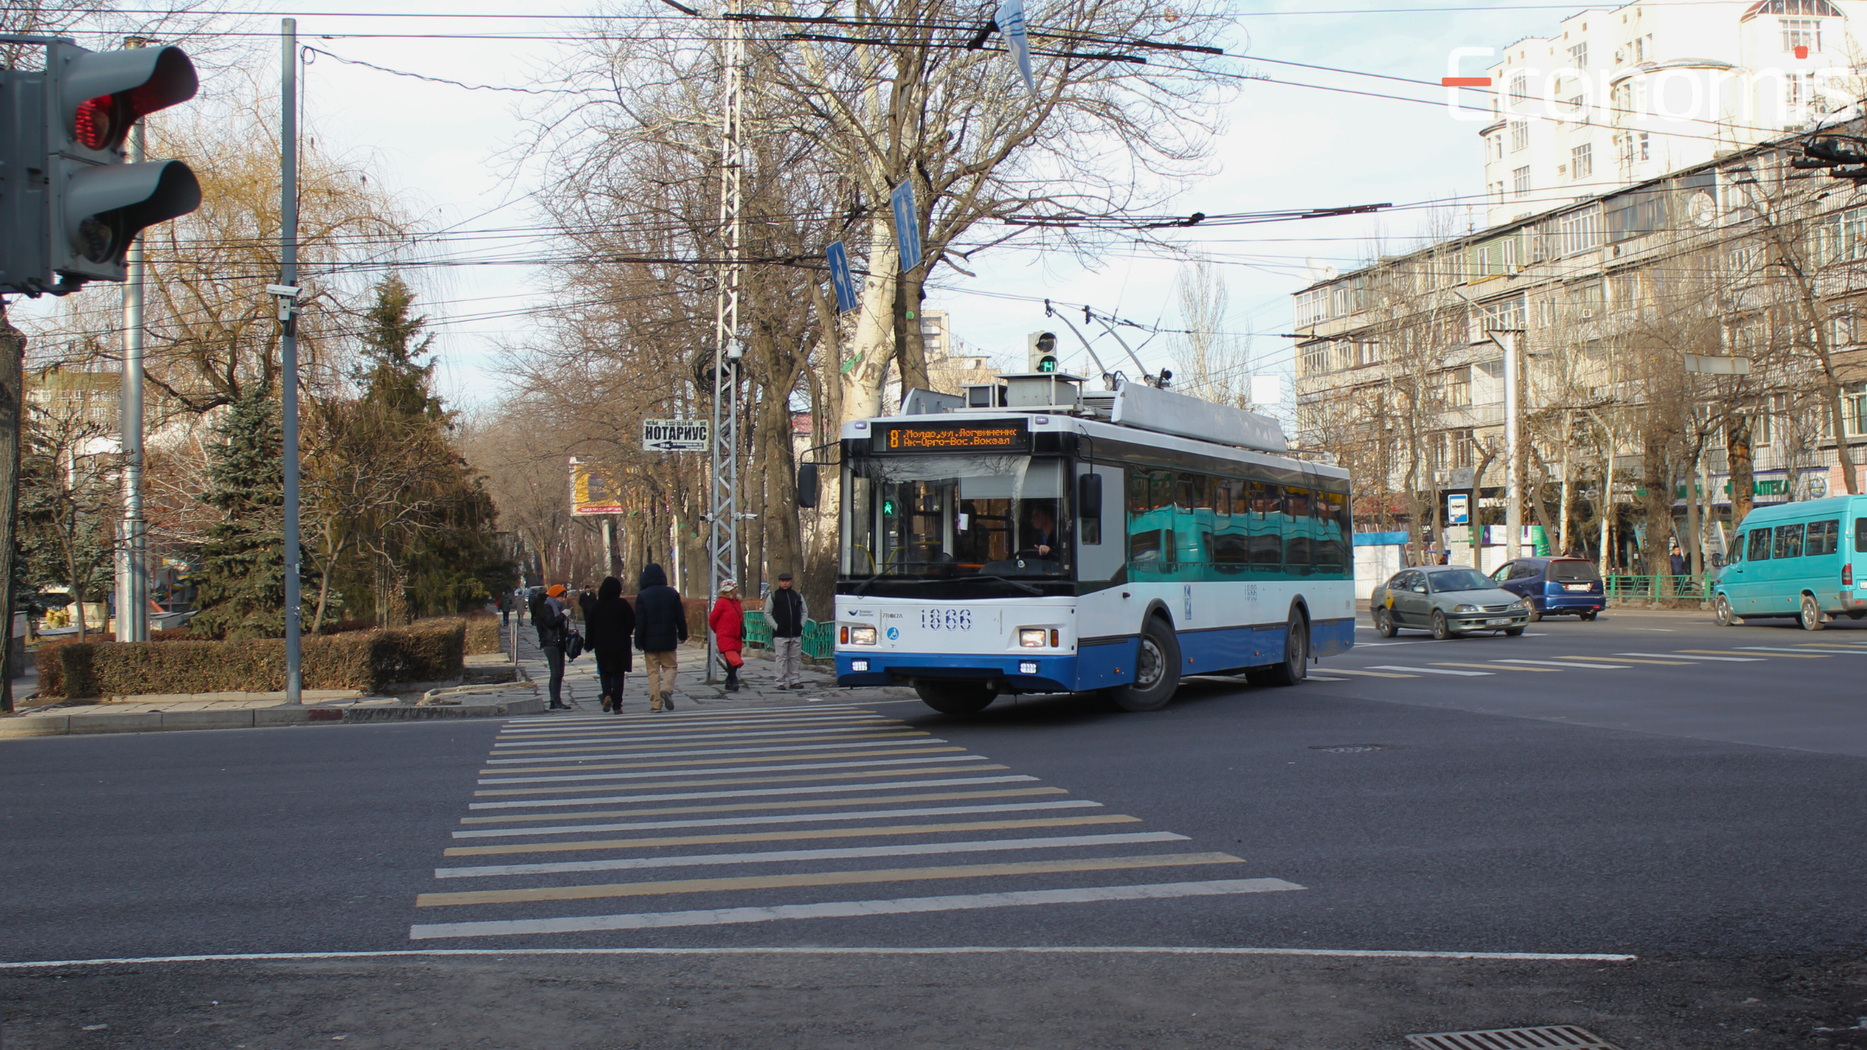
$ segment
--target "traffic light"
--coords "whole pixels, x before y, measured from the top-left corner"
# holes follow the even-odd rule
[[[122,150],[132,127],[141,117],[193,97],[199,84],[192,63],[180,48],[162,46],[95,53],[62,41],[48,42],[46,70],[0,72],[0,199],[0,291],[65,294],[90,280],[124,281],[126,251],[142,228],[194,211],[201,199],[199,184],[186,165],[176,161],[127,164]]]
[[[1029,367],[1030,373],[1053,373],[1059,371],[1059,364],[1056,352],[1057,338],[1053,332],[1037,332],[1029,334],[1027,344]]]

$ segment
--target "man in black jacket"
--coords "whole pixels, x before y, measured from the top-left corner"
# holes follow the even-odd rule
[[[765,606],[765,617],[772,630],[774,657],[779,690],[790,690],[804,687],[801,672],[801,636],[808,614],[807,605],[802,595],[794,589],[792,572],[784,572],[779,575],[777,588],[770,593]]]
[[[667,584],[667,579],[661,565],[650,563],[641,570],[635,605],[636,621],[635,646],[643,651],[648,676],[651,711],[672,710],[675,675],[678,665],[676,648],[688,638],[685,604],[678,592]]]

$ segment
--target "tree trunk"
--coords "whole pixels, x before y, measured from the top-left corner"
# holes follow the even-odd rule
[[[899,273],[893,310],[894,316],[896,352],[903,398],[912,389],[929,387],[924,339],[921,328],[922,301],[924,297],[922,274],[926,271],[924,265],[909,273]]]
[[[5,564],[6,571],[0,573],[0,712],[13,712],[14,706],[11,682],[23,669],[15,666],[12,632],[16,599],[11,562],[16,543],[23,399],[23,358],[26,342],[25,337],[6,317],[4,301],[0,301],[0,563]]]
[[[1749,416],[1740,412],[1732,412],[1726,418],[1728,479],[1732,527],[1736,528],[1752,509],[1754,497],[1754,459],[1752,426]]]

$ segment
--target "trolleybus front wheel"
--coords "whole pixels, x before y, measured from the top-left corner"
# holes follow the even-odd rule
[[[920,699],[930,707],[943,714],[956,715],[974,714],[986,708],[996,699],[997,693],[988,686],[978,683],[917,680],[914,687]]]
[[[1152,711],[1166,706],[1179,685],[1181,653],[1174,631],[1157,617],[1149,617],[1142,627],[1134,683],[1111,690],[1113,701],[1124,710],[1132,712]]]

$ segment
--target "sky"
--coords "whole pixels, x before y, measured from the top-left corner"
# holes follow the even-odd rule
[[[559,68],[584,0],[332,0],[304,10],[272,9],[247,19],[250,33],[276,33],[280,16],[296,16],[301,45],[314,48],[301,80],[306,128],[324,150],[366,162],[431,229],[482,236],[428,245],[422,254],[435,264],[410,275],[436,331],[441,392],[457,405],[491,407],[510,389],[496,369],[500,352],[529,338],[528,311],[574,295],[527,261],[545,256],[549,245],[522,231],[542,221],[527,195],[536,183],[537,157],[517,163],[538,98],[514,91],[470,90],[421,77],[500,87],[534,86]],[[1172,212],[1218,214],[1370,204],[1476,200],[1484,182],[1478,123],[1452,119],[1440,83],[1453,47],[1503,47],[1523,36],[1546,34],[1580,6],[1522,3],[1495,7],[1368,0],[1258,3],[1238,0],[1223,67],[1256,79],[1240,82],[1207,174],[1180,190]],[[1118,247],[1093,259],[1012,247],[981,259],[976,278],[945,269],[929,288],[928,308],[948,310],[956,336],[1007,363],[1022,359],[1026,333],[1044,327],[1043,299],[1170,330],[1179,327],[1173,288],[1182,260]],[[1321,267],[1346,268],[1415,243],[1430,212],[1416,207],[1384,214],[1184,231],[1177,245],[1215,258],[1230,300],[1226,329],[1249,358],[1252,373],[1282,376],[1283,397],[1289,397],[1291,294],[1314,280]],[[1177,364],[1173,336],[1127,330],[1150,369]],[[276,77],[279,48],[261,39],[253,63],[269,62]],[[1461,208],[1450,217],[1460,231],[1483,214]],[[1066,338],[1066,369],[1087,361]],[[1042,0],[1026,0],[1032,24],[1042,23]],[[1105,362],[1119,349],[1103,337],[1096,345]]]

